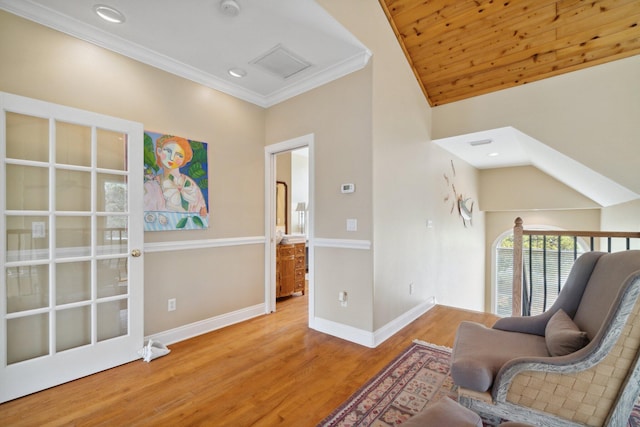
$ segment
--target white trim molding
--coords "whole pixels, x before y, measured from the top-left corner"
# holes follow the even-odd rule
[[[388,323],[374,332],[367,331],[340,323],[325,319],[316,317],[310,326],[312,329],[371,348],[375,348],[399,331],[424,314],[436,305],[435,297],[430,297],[425,301]]]
[[[265,314],[265,304],[261,303],[253,306],[248,307],[200,321],[185,325],[166,331],[146,336],[144,340],[152,339],[160,342],[166,345],[171,344],[195,337],[216,330],[260,316]]]
[[[316,317],[310,327],[315,330],[330,335],[361,345],[372,348],[376,348],[374,333],[351,326],[325,319]]]
[[[371,250],[371,241],[367,240],[343,239],[321,238],[314,238],[314,246],[317,247],[343,248],[345,249]]]
[[[436,305],[436,299],[432,296],[426,300],[398,317],[377,330],[374,334],[374,342],[378,345],[385,341],[399,331],[424,314]]]
[[[252,236],[250,237],[227,238],[213,239],[207,239],[163,242],[145,243],[144,248],[144,252],[148,253],[201,249],[244,245],[265,244],[265,236]]]

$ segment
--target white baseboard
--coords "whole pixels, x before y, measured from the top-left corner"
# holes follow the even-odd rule
[[[374,338],[376,346],[385,341],[399,331],[421,316],[435,306],[435,297],[429,297],[428,299],[385,325],[379,329],[374,334]]]
[[[374,337],[372,332],[367,331],[343,324],[322,318],[316,317],[310,327],[320,332],[330,335],[371,348],[375,347]]]
[[[375,348],[436,305],[435,297],[430,297],[424,302],[403,314],[374,332],[367,331],[347,325],[316,317],[309,326],[313,329],[366,347]],[[178,342],[266,314],[266,308],[265,303],[256,305],[173,329],[146,336],[145,340],[152,339],[167,345]]]
[[[154,334],[145,337],[145,340],[152,339],[160,342],[166,345],[181,341],[228,326],[266,314],[266,307],[264,303],[263,303],[207,319],[182,326],[177,328]]]
[[[312,329],[371,348],[375,348],[383,342],[435,306],[435,297],[430,297],[424,302],[413,308],[382,327],[374,332],[367,331],[325,319],[316,317],[310,326]]]

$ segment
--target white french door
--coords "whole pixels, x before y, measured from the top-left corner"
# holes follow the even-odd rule
[[[143,178],[143,126],[137,123],[4,93],[0,93],[0,306],[0,403],[134,360],[143,344],[143,234],[142,184]]]

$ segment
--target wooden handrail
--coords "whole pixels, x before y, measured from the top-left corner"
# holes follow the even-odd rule
[[[522,229],[522,235],[540,235],[563,236],[579,237],[614,238],[640,238],[640,232],[628,232],[586,231],[551,230],[541,229],[530,230]],[[520,220],[520,224],[522,224],[522,220]],[[516,224],[518,219],[517,217]]]
[[[523,235],[533,236],[537,235],[552,236],[564,236],[594,238],[613,238],[640,239],[640,232],[619,232],[597,231],[556,230],[540,229],[524,229],[522,218],[516,217],[513,230],[514,234],[513,247],[513,275],[512,298],[512,316],[522,316],[522,295],[523,273]]]

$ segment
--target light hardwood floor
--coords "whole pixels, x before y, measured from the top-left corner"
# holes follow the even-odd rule
[[[311,330],[307,326],[307,296],[295,296],[278,303],[277,313],[257,318],[172,345],[170,355],[146,363],[141,360],[0,405],[0,426],[179,426],[190,425],[223,426],[315,426],[410,344],[414,338],[446,346],[452,346],[457,325],[464,319],[492,325],[496,318],[492,315],[437,306],[376,348],[371,349]]]

